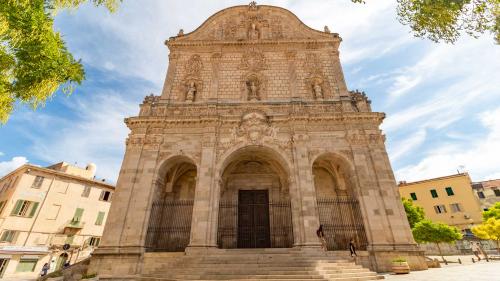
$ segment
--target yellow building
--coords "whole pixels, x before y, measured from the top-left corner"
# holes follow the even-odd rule
[[[59,268],[68,260],[71,264],[89,256],[93,249],[99,245],[110,204],[112,194],[114,186],[94,179],[95,171],[95,164],[90,164],[85,168],[81,168],[63,162],[44,168],[28,164],[22,166],[0,179],[0,278],[5,278],[17,280],[35,277],[39,275],[44,264],[49,262],[51,272]]]
[[[407,198],[411,198],[415,204],[424,208],[426,217],[433,221],[440,222],[455,226],[469,233],[472,225],[480,224],[482,220],[482,211],[480,203],[473,190],[471,180],[467,173],[462,173],[458,174],[408,183],[404,182],[399,182],[399,190],[401,197]]]

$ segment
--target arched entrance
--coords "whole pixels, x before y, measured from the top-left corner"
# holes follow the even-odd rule
[[[365,232],[362,214],[356,194],[356,183],[354,179],[352,170],[347,161],[338,155],[332,154],[326,154],[317,158],[312,165],[318,211],[320,223],[323,227],[327,244],[328,250],[348,250],[349,240],[353,239],[358,249],[365,250],[367,246],[367,240]]]
[[[280,248],[293,247],[293,237],[292,216],[289,189],[288,174],[273,150],[250,146],[234,152],[228,159],[221,173],[219,214],[218,221],[218,247],[223,248]]]
[[[146,241],[146,245],[147,251],[160,251],[173,252],[184,251],[189,243],[190,237],[192,215],[196,182],[197,169],[193,162],[189,159],[185,157],[176,157],[169,160],[159,169],[153,203],[151,211]]]

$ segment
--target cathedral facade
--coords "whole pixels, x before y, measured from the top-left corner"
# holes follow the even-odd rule
[[[379,127],[385,117],[384,113],[372,112],[368,97],[362,92],[348,90],[339,58],[340,36],[327,30],[320,31],[309,28],[289,11],[275,6],[257,5],[253,2],[247,6],[237,6],[225,9],[208,18],[200,27],[189,33],[180,32],[166,41],[170,53],[168,70],[161,96],[147,96],[141,105],[139,115],[124,120],[131,131],[126,141],[126,150],[101,245],[94,255],[91,268],[101,276],[140,276],[150,257],[167,253],[184,253],[188,255],[208,255],[224,249],[291,248],[307,251],[322,251],[316,231],[322,225],[328,251],[347,251],[351,239],[362,254],[362,263],[376,271],[388,271],[392,258],[405,256],[413,269],[426,269],[422,253],[414,242],[400,197],[384,143],[385,138]]]

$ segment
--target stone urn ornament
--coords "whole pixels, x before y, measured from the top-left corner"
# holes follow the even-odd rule
[[[392,261],[392,271],[396,274],[408,274],[410,271],[410,269],[406,259],[402,258],[397,258],[393,260]]]

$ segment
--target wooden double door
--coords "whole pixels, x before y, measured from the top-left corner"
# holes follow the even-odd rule
[[[239,190],[238,199],[238,231],[237,248],[267,248],[271,247],[269,209],[269,195],[267,190]]]

